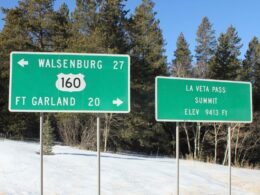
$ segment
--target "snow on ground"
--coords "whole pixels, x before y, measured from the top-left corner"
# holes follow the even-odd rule
[[[101,164],[101,195],[171,195],[175,194],[176,188],[176,163],[175,159],[167,158],[158,158],[140,157],[128,155],[123,155],[107,153],[102,153]],[[97,194],[97,178],[96,174],[97,166],[96,152],[80,150],[71,147],[55,145],[54,150],[54,155],[44,156],[44,194],[49,195],[93,195]],[[6,140],[0,140],[0,195],[35,195],[39,194],[40,186],[40,157],[37,153],[39,150],[39,144]],[[228,194],[228,167],[187,160],[180,160],[180,194],[195,195],[201,195],[205,194],[210,195],[219,195]],[[255,170],[232,168],[232,195],[260,195],[260,170]]]

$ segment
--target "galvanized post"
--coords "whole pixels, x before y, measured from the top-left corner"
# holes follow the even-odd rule
[[[176,188],[177,186],[177,195],[179,195],[179,122],[176,122],[176,163],[177,167],[176,172],[177,184]]]
[[[97,163],[98,171],[97,169],[98,175],[97,175],[98,177],[98,195],[100,195],[101,190],[100,189],[100,119],[101,118],[97,117]]]
[[[228,130],[228,144],[229,150],[228,148],[229,154],[228,160],[229,172],[229,195],[231,195],[231,185],[232,187],[231,180],[231,126],[229,123]]]
[[[43,113],[40,113],[40,187],[41,191],[40,194],[43,195]]]

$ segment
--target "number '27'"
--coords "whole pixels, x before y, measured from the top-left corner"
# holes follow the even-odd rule
[[[116,70],[122,70],[123,69],[124,61],[113,61],[113,69]]]

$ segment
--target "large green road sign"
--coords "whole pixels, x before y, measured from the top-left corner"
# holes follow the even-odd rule
[[[65,53],[52,53],[30,52],[12,52],[10,56],[10,79],[9,102],[9,110],[16,112],[99,112],[122,113],[130,112],[130,59],[128,55],[85,54]]]
[[[248,123],[252,122],[252,90],[251,83],[245,82],[221,81],[215,80],[188,79],[172,77],[156,77],[156,89],[155,93],[156,103],[156,121],[180,121],[223,122],[233,122]]]

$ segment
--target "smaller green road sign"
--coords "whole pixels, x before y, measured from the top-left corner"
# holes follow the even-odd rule
[[[36,52],[12,52],[10,55],[10,78],[9,101],[9,110],[13,112],[89,112],[126,113],[130,112],[130,57],[126,55],[90,54],[78,53],[58,53]]]
[[[227,81],[213,80],[191,79],[171,77],[156,77],[155,103],[156,121],[172,121],[203,122],[225,122],[230,123],[235,122],[244,123],[248,123],[252,122],[252,87],[250,82],[239,82]]]

